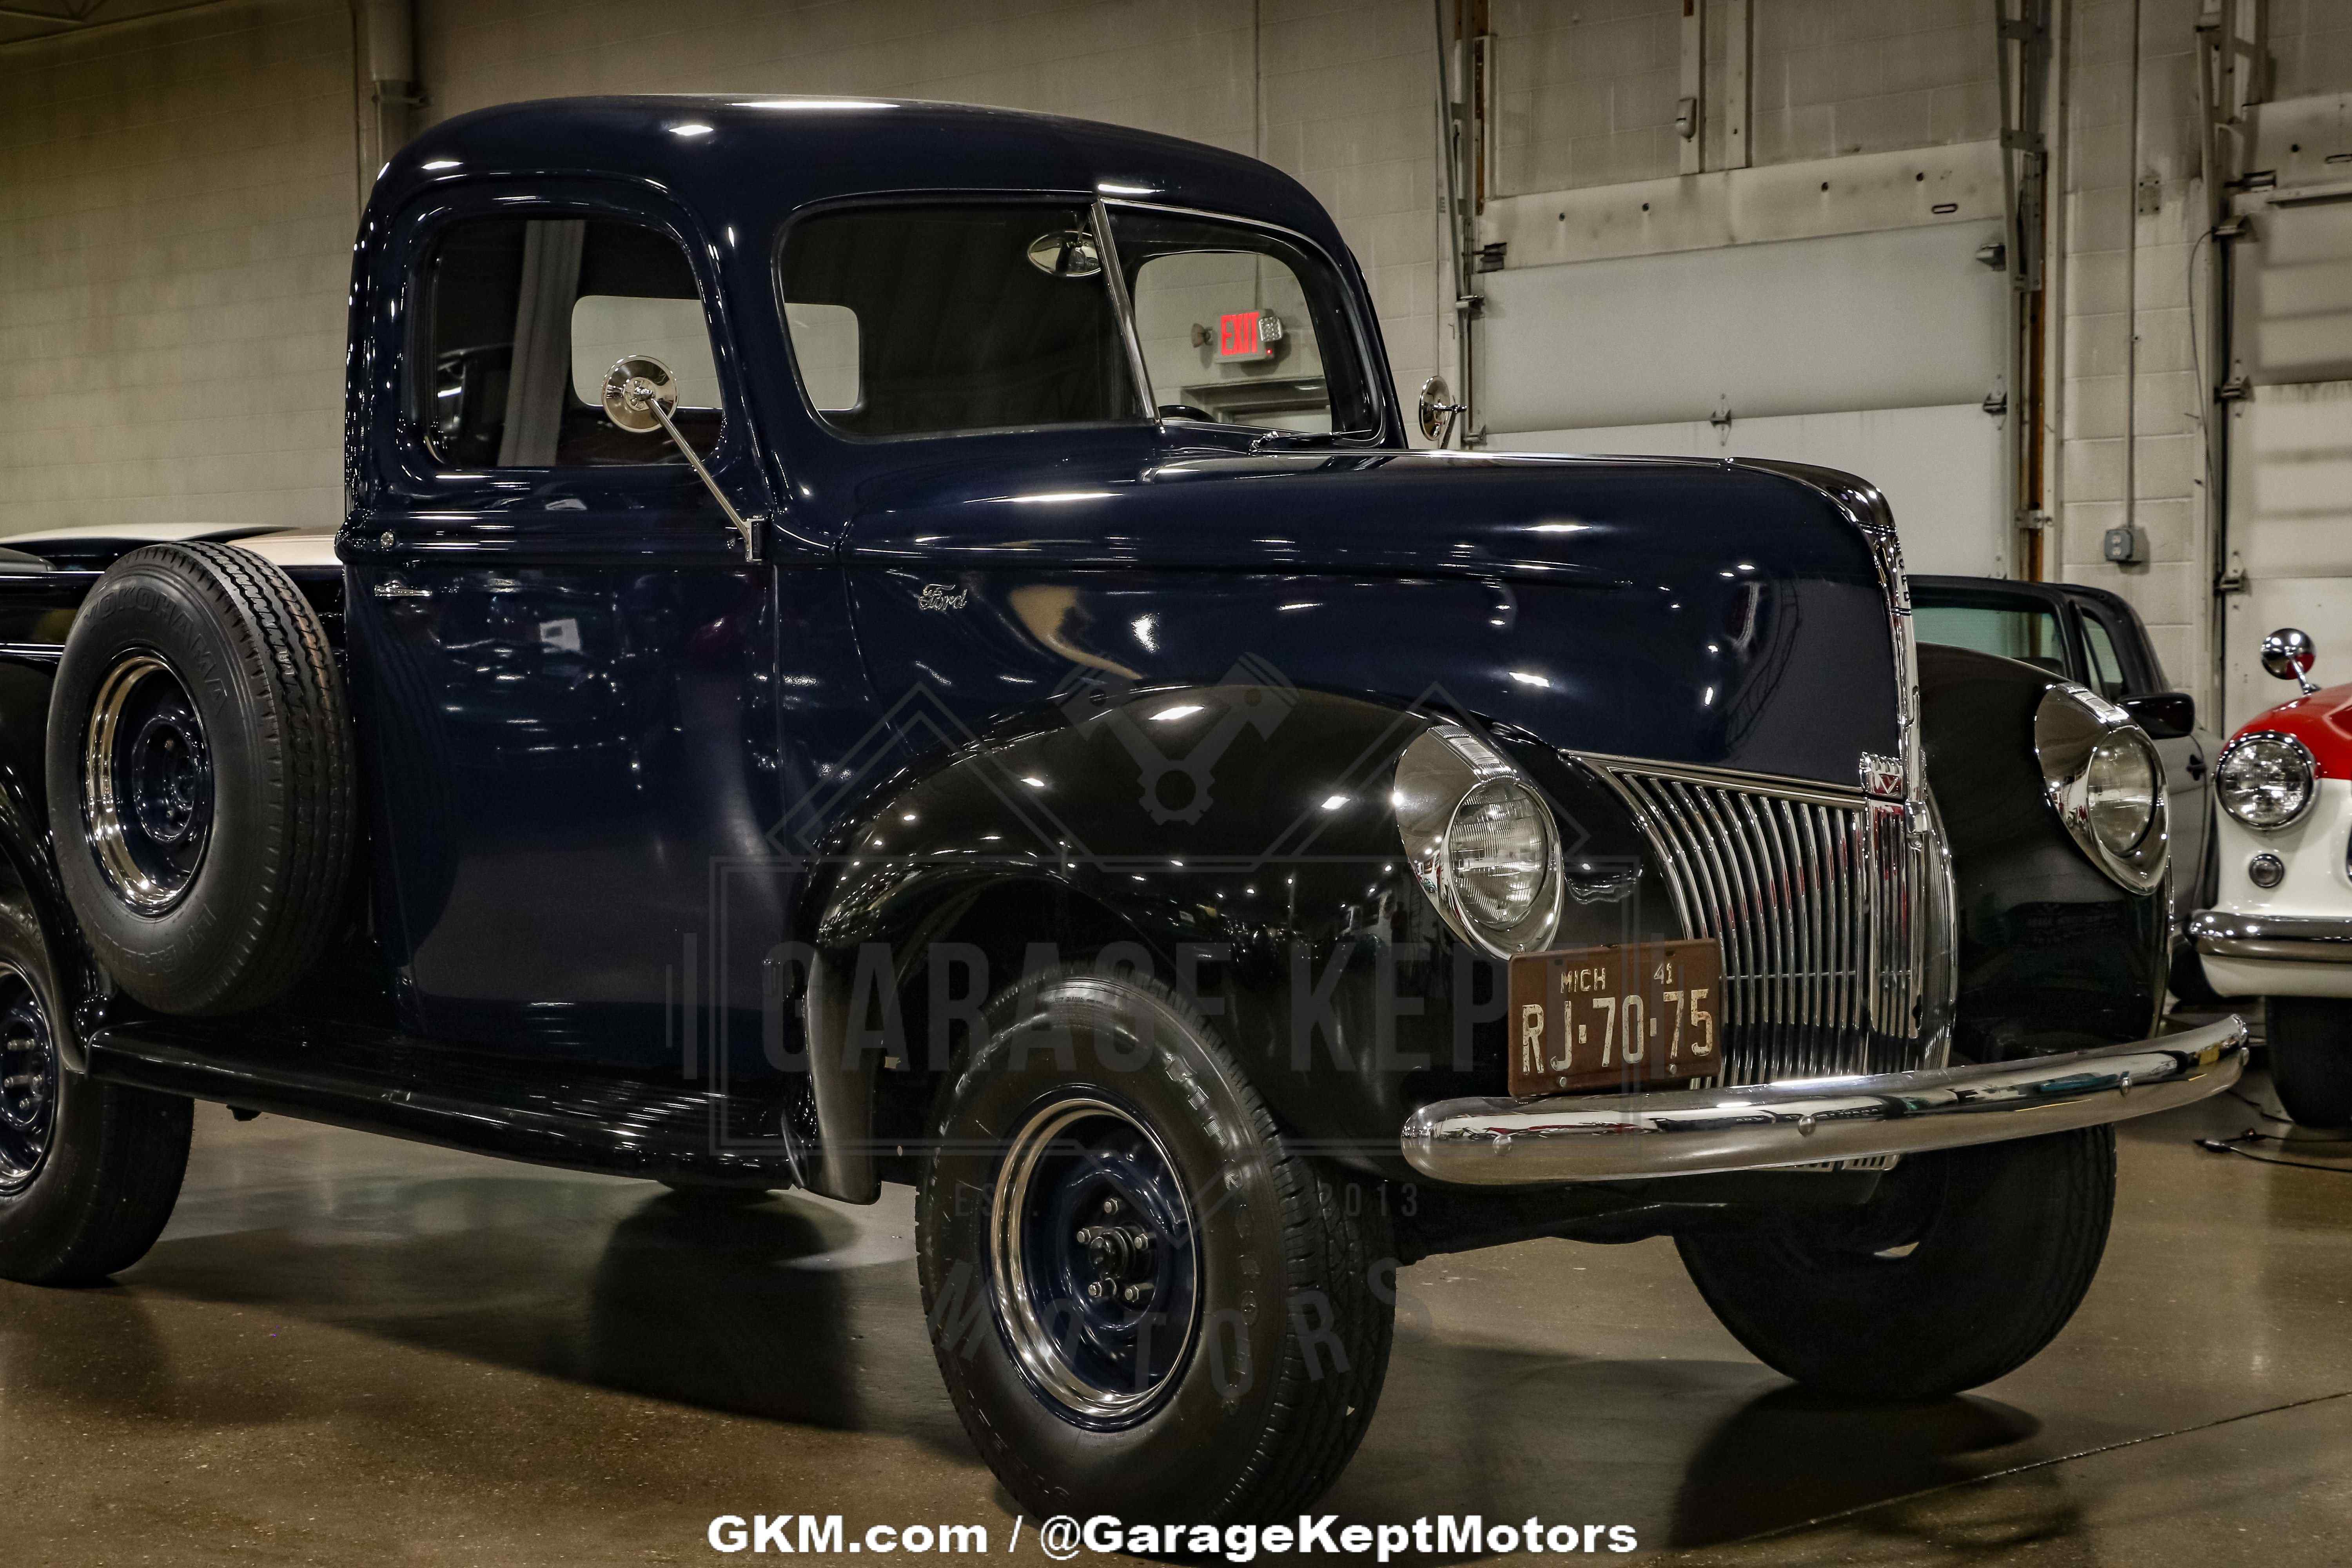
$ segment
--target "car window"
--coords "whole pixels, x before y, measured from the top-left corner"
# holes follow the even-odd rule
[[[2095,616],[2087,613],[2082,617],[2092,683],[2102,695],[2111,700],[2118,699],[2126,694],[2126,686],[2122,665],[2108,629]]]
[[[2002,605],[1915,605],[1914,625],[1920,641],[1964,647],[2032,663],[2063,676],[2067,671],[2059,620],[2053,612],[2041,605],[2018,603]]]
[[[1340,281],[1327,261],[1286,237],[1244,225],[1133,209],[1113,208],[1111,232],[1128,283],[1153,401],[1160,416],[1306,432],[1369,432],[1378,417],[1352,351]]]
[[[453,223],[432,246],[418,279],[425,347],[409,363],[410,407],[436,459],[456,467],[527,468],[680,463],[684,460],[664,433],[623,432],[607,420],[601,404],[601,383],[615,361],[633,354],[657,358],[672,372],[680,395],[674,420],[698,453],[716,447],[721,424],[719,382],[708,327],[690,265],[673,239],[646,226],[606,219],[497,217]]]
[[[779,262],[787,327],[804,392],[825,422],[851,435],[886,437],[1139,419],[1142,417],[1121,330],[1084,207],[1005,203],[883,206],[817,216],[794,225]]]

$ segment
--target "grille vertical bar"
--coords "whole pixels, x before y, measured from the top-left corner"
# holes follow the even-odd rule
[[[1658,852],[1687,935],[1721,941],[1725,968],[1723,1082],[1738,1084],[1811,1075],[1894,1070],[1916,1064],[1923,883],[1921,854],[1906,808],[1898,803],[1747,787],[1612,764],[1608,768]]]

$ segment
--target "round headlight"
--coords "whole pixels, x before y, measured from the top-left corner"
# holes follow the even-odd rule
[[[1560,838],[1549,805],[1531,781],[1488,742],[1456,724],[1439,721],[1411,741],[1397,761],[1391,801],[1399,835],[1416,880],[1453,934],[1492,956],[1504,958],[1543,950],[1557,933],[1563,897]]]
[[[2316,768],[2310,752],[2297,738],[2275,732],[2256,732],[2238,737],[2224,749],[2214,771],[2216,796],[2222,809],[2242,825],[2260,831],[2273,831],[2292,825],[2306,813],[2316,795]]]
[[[2081,686],[2063,681],[2051,683],[2036,706],[2032,741],[2050,805],[2080,850],[2112,879],[2133,893],[2153,893],[2162,885],[2168,868],[2168,843],[2161,763],[2151,740],[2123,709]]]
[[[2159,763],[2150,746],[2136,731],[2112,731],[2094,744],[2084,774],[2084,805],[2091,832],[2111,854],[2127,856],[2146,837],[2156,819],[2156,805],[2161,788]]]
[[[1469,792],[1457,807],[1446,837],[1446,851],[1453,884],[1464,912],[1479,926],[1497,934],[1509,932],[1526,921],[1547,889],[1553,860],[1553,838],[1549,813],[1531,790],[1514,777],[1486,780]]]

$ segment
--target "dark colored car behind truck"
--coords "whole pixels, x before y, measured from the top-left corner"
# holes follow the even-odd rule
[[[1311,1500],[1346,1461],[1376,1405],[1402,1262],[1526,1237],[1675,1237],[1709,1304],[1762,1359],[1829,1391],[1924,1398],[2000,1376],[2059,1331],[2095,1269],[2114,1193],[2112,1121],[2214,1092],[2242,1065],[2236,1022],[2158,1041],[2168,825],[2150,741],[2125,712],[2047,670],[1916,642],[1895,534],[1879,495],[1849,476],[1787,466],[1412,452],[1361,277],[1327,216],[1297,184],[1256,162],[1137,132],[979,110],[845,100],[653,99],[524,104],[446,121],[395,157],[375,187],[354,253],[345,514],[335,532],[30,537],[1,580],[0,1273],[32,1281],[85,1280],[134,1262],[171,1212],[195,1098],[672,1184],[688,1202],[790,1186],[854,1203],[915,1184],[923,1292],[943,1377],[973,1439],[1024,1509],[1214,1522],[1275,1516]]]

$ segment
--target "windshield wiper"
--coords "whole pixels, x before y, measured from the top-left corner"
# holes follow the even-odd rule
[[[1334,433],[1278,430],[1269,430],[1259,436],[1252,444],[1252,451],[1316,448],[1337,446],[1342,438]]]

